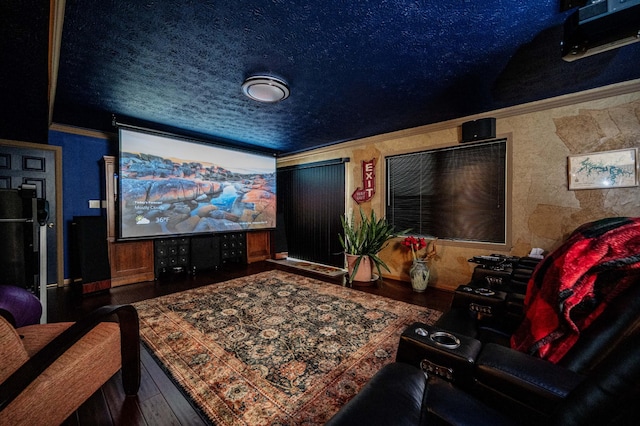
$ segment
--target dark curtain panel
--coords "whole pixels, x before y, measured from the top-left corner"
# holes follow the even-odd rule
[[[494,141],[387,157],[387,218],[399,229],[412,228],[412,233],[449,239],[496,243],[504,243],[506,239],[506,208],[505,204],[506,170],[506,139]]]
[[[344,260],[338,238],[341,228],[340,216],[345,212],[345,165],[346,159],[339,159],[329,161],[277,169],[278,212],[282,215],[287,243],[287,250],[290,257],[340,267],[344,267]]]

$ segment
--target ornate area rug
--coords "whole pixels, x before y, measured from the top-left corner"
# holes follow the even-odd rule
[[[343,405],[384,365],[394,361],[401,332],[415,320],[431,324],[440,316],[439,312],[282,271],[275,270],[136,303],[139,314],[142,339],[162,365],[201,411],[216,425],[322,425]]]

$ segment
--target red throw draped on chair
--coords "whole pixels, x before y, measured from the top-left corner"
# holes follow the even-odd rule
[[[558,362],[570,349],[578,339],[582,330],[588,327],[606,308],[611,301],[631,285],[640,285],[640,218],[608,218],[583,225],[574,231],[567,241],[539,264],[528,284],[525,306],[525,320],[511,338],[511,347],[520,351],[536,355],[551,362]]]

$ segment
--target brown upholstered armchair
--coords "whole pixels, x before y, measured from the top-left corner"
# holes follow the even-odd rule
[[[14,328],[8,320],[0,315],[0,424],[24,425],[59,425],[120,369],[122,369],[123,387],[127,395],[136,395],[140,382],[140,361],[139,328],[137,312],[132,305],[103,306],[76,323],[37,324]],[[116,315],[119,322],[105,321]]]

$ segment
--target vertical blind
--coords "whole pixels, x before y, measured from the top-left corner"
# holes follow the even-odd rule
[[[340,267],[344,266],[344,259],[338,237],[342,229],[340,219],[345,210],[345,158],[329,161],[282,168],[277,170],[278,212],[282,214],[287,240],[287,249],[289,257]]]
[[[411,229],[414,234],[448,239],[502,244],[506,243],[506,197],[507,139],[500,140],[386,157],[387,197],[386,217],[398,229]]]

